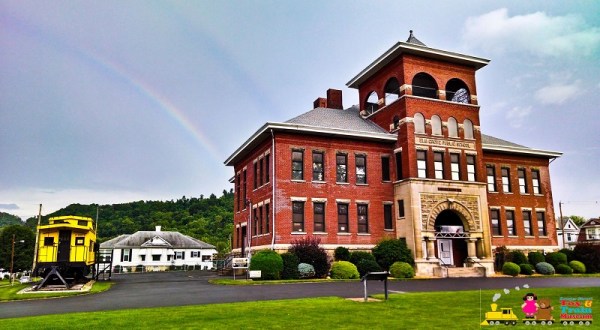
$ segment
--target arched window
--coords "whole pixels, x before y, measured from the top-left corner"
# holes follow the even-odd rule
[[[399,97],[399,92],[400,86],[398,81],[395,77],[391,77],[387,82],[385,86],[385,101],[386,105],[391,103],[398,99]]]
[[[448,136],[451,137],[458,137],[458,125],[456,119],[452,117],[451,116],[448,120]]]
[[[464,134],[464,138],[467,139],[473,139],[474,134],[473,131],[473,126],[472,122],[468,119],[465,119],[463,124]]]
[[[414,116],[414,121],[415,133],[424,134],[425,134],[425,121],[424,116],[420,113],[416,113]]]
[[[436,115],[435,115],[431,117],[432,133],[434,135],[442,135],[442,123],[440,117]]]
[[[399,126],[399,122],[400,120],[398,116],[396,114],[393,118],[393,125],[394,129],[398,128]]]
[[[451,102],[466,103],[466,104],[470,103],[470,95],[469,90],[466,84],[461,80],[456,78],[452,78],[447,82],[446,87],[446,100],[453,101]]]
[[[421,72],[414,76],[412,83],[412,90],[413,95],[418,96],[436,99],[438,98],[437,94],[438,88],[437,84],[433,77],[427,73]]]
[[[378,110],[378,101],[379,99],[377,93],[374,91],[369,94],[365,105],[365,109],[369,115],[370,114],[371,114]]]

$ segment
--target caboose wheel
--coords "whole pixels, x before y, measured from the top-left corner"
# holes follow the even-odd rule
[[[526,324],[524,325],[530,325],[530,321],[528,320],[527,319],[524,323]]]
[[[553,324],[553,320],[552,322],[551,320],[547,322],[547,325],[552,325]]]
[[[545,325],[547,323],[545,321],[541,321],[541,325]]]
[[[536,325],[537,323],[535,320],[531,322],[532,325]]]
[[[516,321],[512,321],[511,324],[512,325],[514,326],[518,323]]]

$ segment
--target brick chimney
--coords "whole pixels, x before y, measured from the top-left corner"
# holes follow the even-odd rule
[[[325,108],[327,107],[327,99],[325,98],[319,97],[313,102],[313,106],[315,109],[320,107]]]
[[[327,107],[333,109],[343,109],[342,96],[342,90],[332,89],[331,88],[327,90]]]

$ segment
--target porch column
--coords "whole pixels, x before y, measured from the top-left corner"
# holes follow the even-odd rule
[[[429,238],[429,240],[427,240],[427,258],[430,259],[436,259],[435,252],[435,239]]]
[[[468,257],[476,259],[477,258],[476,251],[476,244],[475,246],[477,239],[475,238],[468,238],[467,241],[467,247]]]

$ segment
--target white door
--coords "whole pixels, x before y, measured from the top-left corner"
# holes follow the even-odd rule
[[[438,253],[438,257],[444,264],[449,265],[453,265],[452,246],[452,240],[450,239],[438,239],[437,241]]]

